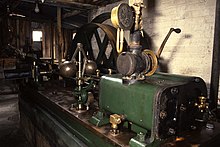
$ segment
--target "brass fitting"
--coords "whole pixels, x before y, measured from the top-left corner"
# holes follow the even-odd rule
[[[96,76],[99,77],[100,77],[100,70],[98,68],[96,71]]]
[[[200,96],[199,98],[199,102],[194,104],[196,105],[194,106],[197,106],[200,111],[202,112],[206,109],[208,108],[208,103],[206,102],[207,98],[203,96]]]
[[[135,12],[135,30],[141,30],[141,33],[144,33],[142,32],[143,26],[143,25],[142,22],[143,24],[141,17],[142,19],[141,10],[142,12],[142,8],[146,8],[146,5],[145,7],[143,3],[144,1],[142,0],[129,0],[129,6],[133,7],[133,8]]]
[[[107,74],[112,75],[112,69],[108,69],[108,70],[109,73]]]
[[[110,120],[111,126],[113,130],[112,131],[113,134],[115,135],[119,133],[118,126],[122,121],[122,117],[120,115],[116,114],[112,114],[111,116],[110,114]]]

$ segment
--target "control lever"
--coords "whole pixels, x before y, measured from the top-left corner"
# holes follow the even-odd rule
[[[177,28],[176,29],[172,28],[171,27],[168,33],[162,43],[159,49],[158,50],[156,55],[158,59],[159,59],[165,45],[170,36],[173,31],[177,33],[180,33],[181,31],[181,29]]]

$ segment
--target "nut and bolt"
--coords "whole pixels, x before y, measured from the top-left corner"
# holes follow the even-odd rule
[[[182,104],[181,103],[180,110],[181,111],[186,111],[186,107]]]
[[[167,117],[167,112],[163,110],[159,113],[161,114],[159,115],[161,119],[163,119]]]
[[[173,128],[169,128],[169,133],[171,134],[175,134],[175,130]]]
[[[208,123],[207,122],[206,127],[208,130],[213,130],[214,128],[214,124],[212,123]]]
[[[200,82],[200,79],[199,78],[195,78],[194,80],[196,83]]]
[[[137,135],[137,139],[141,142],[144,142],[145,140],[145,134],[143,132],[139,132]]]
[[[179,91],[178,88],[174,87],[175,88],[171,88],[171,94],[174,95],[178,94]]]

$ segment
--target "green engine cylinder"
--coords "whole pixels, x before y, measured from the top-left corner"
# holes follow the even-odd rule
[[[123,85],[121,75],[103,76],[100,82],[100,88],[99,103],[100,109],[108,114],[116,114],[123,115],[126,121],[130,122],[132,124],[151,132],[151,135],[156,136],[160,138],[165,138],[171,135],[175,135],[189,129],[197,124],[196,120],[200,119],[201,115],[203,115],[203,110],[207,108],[206,103],[200,101],[202,96],[206,100],[207,95],[206,84],[201,78],[197,77],[190,77],[166,74],[158,73],[150,77],[146,77],[145,80],[135,82],[134,84],[128,85]]]

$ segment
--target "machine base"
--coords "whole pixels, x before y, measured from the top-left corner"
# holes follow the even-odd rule
[[[62,81],[57,82],[48,82],[43,84],[44,90],[37,90],[33,89],[27,85],[22,87],[21,88],[20,99],[21,125],[24,130],[27,137],[30,142],[36,146],[53,147],[62,146],[62,147],[85,146],[156,146],[160,146],[164,147],[171,146],[194,146],[192,145],[201,146],[220,146],[220,140],[218,139],[220,136],[220,123],[214,123],[215,128],[213,129],[202,128],[201,130],[197,131],[186,132],[185,134],[180,137],[175,137],[175,136],[165,140],[158,140],[150,144],[146,144],[146,142],[141,142],[140,138],[137,138],[137,134],[128,130],[124,129],[116,136],[111,135],[110,131],[111,129],[110,124],[99,127],[89,122],[95,112],[98,112],[97,102],[92,105],[89,110],[83,113],[79,113],[75,111],[70,111],[69,108],[75,101],[71,88],[66,88],[62,87]],[[45,87],[50,87],[49,89]]]

